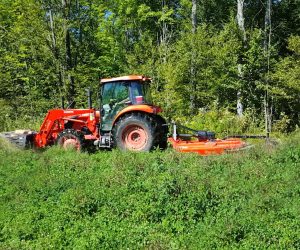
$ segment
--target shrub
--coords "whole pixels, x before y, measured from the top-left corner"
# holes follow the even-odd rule
[[[2,143],[0,151],[0,249],[97,249],[101,248],[114,249],[126,248],[175,249],[184,248],[201,249],[224,248],[264,248],[297,249],[300,245],[300,210],[300,187],[299,183],[300,171],[300,159],[299,134],[296,134],[273,151],[262,145],[249,151],[237,154],[219,156],[203,157],[193,154],[181,154],[168,150],[164,152],[141,153],[113,151],[103,151],[94,154],[66,152],[54,147],[41,152],[5,150]]]

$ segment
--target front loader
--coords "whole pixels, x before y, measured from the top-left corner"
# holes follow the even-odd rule
[[[246,148],[247,144],[242,140],[235,138],[229,138],[222,140],[215,138],[214,133],[206,131],[198,131],[185,128],[193,132],[189,134],[181,134],[177,132],[178,125],[174,124],[167,124],[164,118],[159,115],[161,108],[153,104],[150,93],[150,85],[151,79],[143,76],[130,75],[126,76],[106,79],[101,79],[100,94],[100,108],[96,109],[92,107],[91,94],[89,90],[88,109],[57,109],[49,110],[40,128],[40,132],[28,131],[19,131],[4,133],[0,134],[3,137],[24,148],[28,147],[43,148],[57,144],[64,148],[72,148],[80,151],[86,148],[94,147],[99,148],[118,148],[122,150],[147,151],[158,147],[162,149],[167,147],[168,142],[172,145],[175,150],[182,152],[195,152],[202,155],[221,154],[230,151]],[[168,134],[170,125],[173,129],[173,135],[168,139]]]
[[[159,114],[160,108],[152,104],[150,92],[150,79],[142,76],[126,76],[101,80],[100,95],[100,109],[96,109],[92,107],[91,95],[89,92],[89,105],[88,109],[57,109],[49,110],[40,128],[40,132],[28,131],[17,131],[0,134],[16,144],[25,148],[32,145],[37,148],[43,148],[57,144],[65,148],[74,148],[78,150],[93,146],[99,148],[110,148],[117,147],[124,150],[144,151],[148,151],[156,147],[165,148],[167,145],[167,139],[168,129],[165,121]]]

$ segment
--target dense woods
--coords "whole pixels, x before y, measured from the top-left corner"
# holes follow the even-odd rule
[[[69,106],[82,107],[86,106],[85,87],[92,86],[96,96],[100,78],[126,74],[143,74],[153,78],[153,95],[156,103],[164,108],[166,117],[194,123],[207,115],[218,112],[226,113],[230,117],[235,114],[249,122],[255,116],[255,125],[263,129],[265,119],[269,131],[280,130],[285,132],[293,130],[299,125],[300,97],[300,0],[191,0],[105,0],[1,0],[0,5],[0,114],[2,119],[11,121],[35,117],[43,117],[48,109],[60,106],[61,97],[65,96]]]

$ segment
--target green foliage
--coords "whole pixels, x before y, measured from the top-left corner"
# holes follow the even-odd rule
[[[235,25],[231,23],[224,27],[224,30],[218,32],[212,27],[205,25],[199,27],[196,34],[190,34],[187,32],[182,33],[180,39],[173,45],[168,47],[168,53],[166,57],[166,62],[156,66],[158,72],[156,81],[159,81],[161,90],[156,96],[158,103],[162,105],[167,115],[173,117],[183,117],[189,114],[190,98],[191,92],[194,92],[197,103],[197,109],[207,107],[217,102],[222,106],[228,106],[236,98],[237,76],[237,72],[236,65],[240,44],[235,34]],[[193,62],[195,72],[196,92],[191,85],[191,66]],[[194,62],[190,59],[194,57]]]
[[[276,64],[277,68],[272,77],[275,83],[272,88],[273,95],[277,97],[277,101],[276,105],[280,106],[282,111],[291,118],[291,122],[288,130],[293,129],[296,125],[299,119],[300,101],[299,103],[300,77],[300,36],[291,36],[289,40],[289,48],[293,53],[292,55],[282,59]]]
[[[69,105],[74,100],[78,108],[86,107],[85,87],[91,86],[94,90],[96,99],[99,88],[99,78],[128,74],[143,74],[152,77],[155,102],[165,110],[166,117],[182,120],[187,116],[193,116],[215,105],[219,108],[236,113],[237,92],[241,92],[241,99],[245,109],[256,111],[258,117],[263,117],[263,101],[265,90],[269,88],[272,117],[275,123],[285,114],[290,122],[286,129],[292,132],[299,124],[299,35],[300,29],[299,22],[299,0],[285,1],[273,1],[272,10],[272,35],[271,58],[269,67],[264,45],[266,37],[264,33],[265,5],[260,1],[245,1],[245,24],[247,41],[243,41],[236,23],[236,1],[213,0],[197,1],[197,31],[193,35],[191,20],[192,1],[184,0],[147,0],[143,1],[135,0],[126,1],[120,0],[97,1],[93,0],[60,1],[30,0],[2,0],[0,5],[0,114],[7,124],[11,121],[29,120],[26,117],[42,117],[48,109],[59,107],[61,96],[66,96]],[[243,76],[238,76],[237,64],[242,65]],[[8,125],[0,125],[0,129],[6,129]]]
[[[92,155],[82,153],[66,152],[54,147],[40,153],[25,151],[6,150],[6,145],[0,140],[0,229],[0,248],[7,249],[87,249],[154,248],[173,249],[254,248],[299,249],[300,226],[299,168],[300,162],[299,132],[286,141],[277,149],[260,146],[250,151],[237,154],[205,158],[192,154],[182,154],[170,151],[147,153],[127,153],[116,151],[108,152],[103,151]]]
[[[263,129],[263,124],[261,124],[262,118],[255,116],[255,111],[249,109],[245,111],[243,117],[238,117],[227,109],[214,107],[206,111],[204,110],[187,122],[187,125],[195,129],[206,130],[213,131],[218,134],[219,137],[222,136],[237,134],[259,134]],[[278,125],[277,130],[283,128]]]

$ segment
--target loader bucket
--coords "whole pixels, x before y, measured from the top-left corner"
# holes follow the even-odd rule
[[[3,138],[19,148],[23,149],[27,149],[32,147],[33,145],[34,138],[36,134],[36,132],[31,130],[14,130],[16,131],[6,132],[0,133],[0,137]]]

